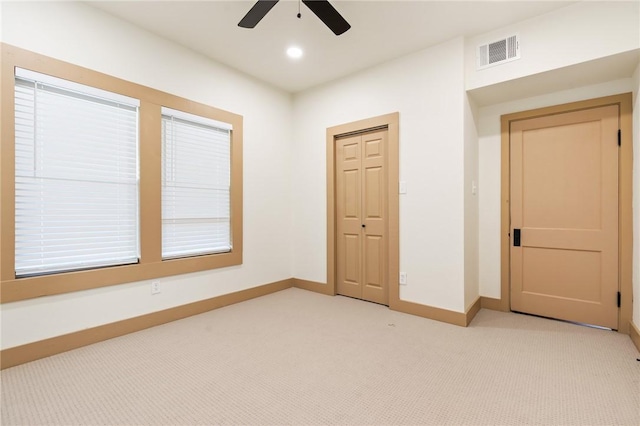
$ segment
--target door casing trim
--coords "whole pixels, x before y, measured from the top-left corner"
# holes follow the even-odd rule
[[[386,127],[388,131],[388,158],[387,162],[388,172],[387,178],[388,208],[388,232],[387,275],[389,308],[397,310],[400,301],[399,295],[399,158],[399,112],[387,114],[327,128],[326,135],[327,197],[327,294],[336,296],[336,266],[335,233],[336,229],[335,208],[335,142],[337,137],[344,135],[367,131],[371,129],[378,129]]]
[[[632,188],[633,164],[632,93],[625,93],[610,96],[531,110],[508,114],[501,116],[501,225],[500,229],[501,249],[501,297],[499,301],[499,310],[510,312],[510,240],[509,236],[510,218],[510,124],[515,121],[611,105],[619,105],[619,123],[622,139],[619,151],[619,168],[618,173],[619,195],[618,201],[619,227],[619,290],[621,294],[621,304],[618,315],[618,332],[629,334],[629,324],[632,318],[632,275],[633,243],[632,236],[633,226],[632,209],[633,193]],[[497,303],[491,303],[496,307]]]

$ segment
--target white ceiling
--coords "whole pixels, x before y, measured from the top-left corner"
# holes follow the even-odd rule
[[[331,0],[332,4],[353,27],[341,36],[335,36],[306,6],[301,5],[302,19],[296,18],[299,2],[294,0],[281,0],[254,29],[242,29],[236,25],[254,4],[253,0],[221,1],[169,1],[139,0],[135,1],[90,1],[91,5],[247,74],[290,92],[297,92],[367,68],[376,64],[414,52],[461,35],[469,36],[479,34],[566,6],[573,1],[429,1]],[[290,60],[284,52],[291,45],[299,46],[306,51],[302,59]]]

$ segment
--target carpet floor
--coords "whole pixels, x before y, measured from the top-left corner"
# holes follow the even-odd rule
[[[640,425],[640,355],[627,335],[519,314],[481,310],[467,329],[393,311],[385,307],[340,296],[331,297],[294,288],[1,371],[1,424],[6,425],[169,425],[186,424],[353,425],[395,424],[606,425]]]

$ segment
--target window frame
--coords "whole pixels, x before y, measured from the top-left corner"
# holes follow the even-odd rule
[[[243,263],[243,201],[242,160],[243,116],[207,105],[22,49],[0,42],[0,90],[2,94],[0,120],[0,254],[0,304],[38,297],[72,292],[238,265]],[[139,233],[140,261],[134,264],[19,278],[15,277],[15,126],[14,114],[15,67],[29,70],[120,94],[140,100],[139,117],[139,163],[140,171],[139,194]],[[162,260],[161,249],[161,106],[231,124],[231,212],[232,250],[227,253],[210,254],[191,257]]]

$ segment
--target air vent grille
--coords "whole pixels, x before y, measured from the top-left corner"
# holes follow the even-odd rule
[[[519,36],[516,34],[493,42],[478,46],[477,53],[477,68],[481,69],[515,60],[520,58]]]

